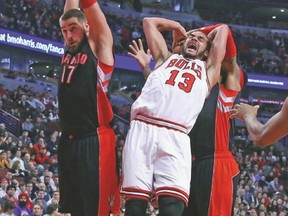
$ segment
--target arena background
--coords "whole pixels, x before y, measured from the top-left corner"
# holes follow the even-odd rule
[[[106,15],[114,37],[116,66],[110,86],[109,95],[115,112],[117,129],[119,140],[123,140],[128,129],[129,121],[130,106],[140,92],[144,82],[140,68],[134,59],[127,56],[127,46],[134,39],[143,38],[141,19],[146,16],[161,16],[180,21],[188,28],[194,28],[220,22],[227,23],[232,28],[238,51],[239,63],[248,73],[248,84],[241,96],[241,101],[261,105],[259,116],[262,122],[265,122],[280,109],[288,92],[288,0],[233,0],[221,0],[217,1],[209,0],[186,0],[180,1],[174,0],[158,0],[98,1]],[[57,83],[51,82],[51,78],[57,78],[59,72],[61,57],[64,51],[63,42],[58,24],[58,19],[63,7],[63,1],[55,1],[42,0],[35,4],[39,13],[33,14],[36,11],[25,6],[28,0],[16,1],[0,0],[1,4],[0,13],[0,82],[1,88],[13,91],[21,86],[32,88],[38,93],[49,92],[50,97],[56,98],[57,90]],[[16,117],[7,110],[0,109],[0,122],[5,124],[10,133],[18,138],[22,132],[21,126],[25,119]],[[234,145],[249,147],[249,153],[254,152],[260,153],[263,149],[256,147],[249,139],[243,123],[236,121]],[[279,153],[275,160],[282,164],[281,170],[287,171],[286,162],[284,163],[282,157],[287,158],[288,150],[288,137],[284,137],[272,149],[268,148],[264,149],[268,154],[276,149]],[[284,187],[281,192],[283,196],[283,200],[287,199],[287,179],[282,179]],[[51,131],[58,127],[58,122],[46,121]],[[171,35],[167,34],[167,43],[171,42]],[[41,24],[46,28],[41,30]],[[32,15],[28,11],[33,11]],[[247,166],[241,168],[245,170]]]

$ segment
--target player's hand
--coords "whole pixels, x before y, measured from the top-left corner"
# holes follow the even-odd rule
[[[187,33],[184,27],[181,26],[179,29],[180,30],[174,30],[173,33],[173,43],[172,45],[173,49],[173,53],[175,53],[180,54],[181,52],[181,46],[182,42],[186,39],[187,35]]]
[[[259,105],[252,106],[248,104],[244,103],[239,103],[241,104],[236,104],[230,112],[231,116],[229,117],[234,118],[235,118],[239,119],[243,121],[245,120],[245,118],[251,117],[255,117],[257,116],[258,108],[259,110]]]
[[[141,39],[138,39],[138,44],[134,39],[132,42],[129,46],[130,51],[127,54],[132,57],[136,59],[140,65],[142,69],[143,69],[150,66],[149,65],[151,61],[152,57],[150,53],[150,51],[148,48],[147,52],[144,51],[143,44]]]

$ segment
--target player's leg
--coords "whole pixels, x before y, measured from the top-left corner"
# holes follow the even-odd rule
[[[161,196],[158,198],[159,206],[159,216],[177,216],[182,215],[185,205],[185,204],[183,201],[183,200],[170,196]]]
[[[143,200],[139,199],[135,199],[131,198],[132,199],[128,199],[125,203],[125,216],[145,216],[146,214],[146,210],[148,205],[148,201]]]

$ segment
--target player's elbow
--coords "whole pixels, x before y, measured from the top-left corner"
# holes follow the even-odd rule
[[[253,137],[252,138],[255,144],[261,147],[266,147],[271,145],[275,143],[277,141],[268,138],[264,136],[261,134],[258,135]]]
[[[152,22],[152,18],[147,17],[143,18],[142,24],[143,22],[143,27],[144,29],[150,26],[153,21]]]

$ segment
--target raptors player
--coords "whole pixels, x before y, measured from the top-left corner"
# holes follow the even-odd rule
[[[143,26],[148,46],[155,61],[155,69],[149,76],[138,99],[133,103],[132,108],[130,129],[127,135],[123,151],[123,182],[121,191],[126,197],[125,215],[132,216],[138,216],[145,215],[148,202],[153,195],[158,199],[160,215],[181,215],[189,196],[191,172],[191,164],[190,141],[188,134],[191,130],[207,96],[211,87],[215,85],[219,79],[221,64],[224,57],[228,30],[226,24],[216,28],[209,34],[209,38],[203,33],[199,31],[186,32],[184,28],[177,22],[168,19],[152,17],[143,19]],[[184,37],[181,55],[170,53],[161,32],[165,30],[171,30],[180,37]]]
[[[224,59],[222,63],[221,79],[212,89],[204,104],[203,108],[198,117],[192,130],[189,135],[191,142],[191,150],[193,157],[191,183],[191,188],[188,207],[184,211],[183,216],[198,215],[196,216],[232,215],[235,198],[240,177],[240,172],[239,167],[231,152],[231,146],[232,140],[230,140],[230,132],[231,124],[230,111],[238,96],[239,91],[244,87],[247,80],[247,76],[241,69],[237,63],[236,59],[237,55],[236,48],[230,28],[227,39],[226,51]],[[213,26],[209,26],[200,29],[203,33],[207,34],[222,24],[218,24]]]
[[[59,82],[58,92],[60,121],[62,129],[62,133],[58,150],[59,174],[60,191],[61,195],[60,202],[60,212],[71,213],[72,216],[106,216],[111,213],[120,214],[120,197],[116,170],[115,135],[113,130],[110,125],[113,117],[112,109],[107,96],[108,85],[114,68],[114,61],[112,49],[113,43],[113,38],[105,17],[96,0],[80,0],[84,12],[78,9],[79,4],[79,0],[66,0],[64,8],[64,13],[60,19],[60,26],[65,42],[66,50],[62,58],[62,69]]]

